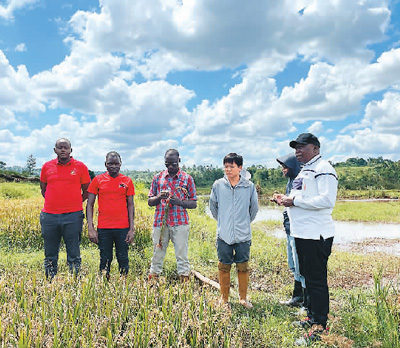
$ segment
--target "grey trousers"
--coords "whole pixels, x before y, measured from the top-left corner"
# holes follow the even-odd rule
[[[78,273],[81,265],[80,246],[83,223],[84,215],[82,211],[77,211],[77,212],[58,214],[53,214],[42,212],[40,215],[41,231],[44,241],[44,250],[45,256],[44,265],[46,276],[52,278],[57,274],[58,266],[58,260],[61,238],[62,237],[66,246],[67,256],[67,261],[71,272]]]
[[[177,269],[178,275],[187,276],[190,274],[190,264],[188,260],[188,247],[189,229],[189,225],[179,225],[177,226],[166,226],[162,238],[162,248],[158,248],[157,245],[159,241],[161,231],[161,227],[153,227],[153,248],[154,246],[153,256],[151,261],[150,274],[155,274],[159,275],[163,269],[163,263],[170,239],[173,243],[175,251],[175,255],[177,262]]]

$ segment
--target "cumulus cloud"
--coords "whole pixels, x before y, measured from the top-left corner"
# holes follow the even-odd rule
[[[51,155],[55,135],[69,137],[73,141],[74,153],[96,169],[104,160],[104,154],[112,149],[120,151],[125,163],[133,163],[140,168],[152,168],[162,162],[163,152],[169,147],[178,147],[190,163],[205,163],[220,164],[220,159],[231,150],[243,154],[248,165],[262,161],[275,166],[275,158],[280,154],[289,152],[288,142],[298,131],[309,130],[333,145],[325,147],[328,151],[361,151],[361,137],[372,139],[371,133],[376,133],[376,148],[393,154],[393,147],[386,147],[389,138],[395,145],[399,128],[399,98],[397,92],[386,93],[382,99],[367,104],[363,119],[358,118],[354,125],[347,127],[337,139],[329,139],[325,121],[337,122],[362,112],[362,101],[370,94],[400,85],[400,49],[393,49],[375,57],[370,45],[384,40],[391,16],[386,0],[351,2],[343,0],[319,2],[309,0],[281,1],[183,0],[101,0],[99,12],[77,11],[69,21],[70,32],[64,40],[71,50],[63,61],[49,69],[30,77],[24,65],[14,69],[0,50],[0,83],[5,86],[0,95],[0,106],[5,116],[0,122],[0,128],[15,126],[15,130],[2,133],[14,147],[6,149],[16,158],[23,156],[30,146],[34,146],[42,162]],[[229,67],[238,73],[239,82],[217,100],[203,100],[190,111],[186,105],[196,97],[196,91],[182,85],[174,85],[167,82],[169,74],[176,71],[216,71]],[[29,116],[43,113],[49,108],[57,115],[49,125],[32,130],[29,136],[18,135],[25,124],[16,114],[22,112]],[[312,65],[303,77],[279,90],[277,84],[278,75],[285,71],[289,63],[301,59]],[[0,17],[11,18],[14,10],[36,2],[32,0],[10,0],[5,7],[0,5]]]
[[[384,39],[384,32],[390,17],[390,13],[385,2],[377,0],[368,2],[328,1],[321,3],[313,1],[284,1],[278,2],[253,0],[249,2],[226,0],[215,1],[209,0],[180,1],[140,0],[134,2],[126,1],[103,0],[100,13],[78,11],[71,19],[70,24],[78,38],[97,51],[112,52],[123,52],[141,66],[140,70],[147,76],[164,77],[170,70],[197,69],[215,70],[224,67],[234,68],[242,64],[255,61],[265,52],[276,51],[282,55],[291,55],[299,53],[310,59],[322,59],[335,62],[347,57],[356,57],[365,61],[373,58],[373,52],[367,48],[367,45]],[[163,67],[160,66],[159,61],[163,61]]]
[[[320,121],[316,121],[309,127],[307,128],[308,132],[312,133],[318,136],[318,134],[322,133],[322,132],[324,128],[323,123]]]
[[[4,53],[0,50],[0,83],[2,87],[2,91],[0,94],[0,106],[7,108],[10,112],[14,111],[27,112],[42,112],[45,110],[45,106],[41,101],[37,91],[31,79],[25,66],[21,65],[15,70],[10,64]]]
[[[14,15],[14,12],[25,7],[30,6],[38,2],[38,0],[8,0],[5,6],[0,4],[0,17],[5,19],[8,20],[13,19]]]
[[[387,92],[381,101],[371,101],[367,106],[365,112],[365,116],[363,120],[362,124],[367,125],[372,127],[372,129],[378,133],[385,134],[400,135],[400,93],[391,92]]]

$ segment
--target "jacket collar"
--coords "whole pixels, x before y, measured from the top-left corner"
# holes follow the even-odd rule
[[[303,167],[312,165],[313,164],[319,160],[321,159],[321,155],[319,154],[317,155],[310,160],[309,162],[305,163]]]
[[[236,186],[234,187],[241,187],[239,186],[247,187],[249,185],[249,181],[245,179],[241,174],[240,177],[240,178]],[[227,185],[231,186],[232,188],[232,186],[229,180],[225,174],[224,177],[223,177]]]

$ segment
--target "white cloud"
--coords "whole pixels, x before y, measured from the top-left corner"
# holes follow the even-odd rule
[[[9,112],[15,111],[26,112],[42,112],[45,110],[45,106],[40,100],[38,93],[31,80],[25,66],[23,65],[18,66],[17,71],[12,67],[2,51],[0,51],[0,85],[2,86],[2,90],[0,94],[0,105],[4,108],[9,109]]]
[[[221,0],[217,2],[210,0],[175,1],[147,0],[128,1],[102,0],[100,13],[78,11],[71,19],[70,24],[77,36],[73,41],[79,39],[94,51],[107,52],[123,52],[128,57],[135,60],[146,77],[153,76],[165,77],[168,71],[187,69],[214,70],[223,67],[234,68],[244,63],[250,63],[257,60],[265,52],[275,51],[282,55],[295,55],[299,53],[310,59],[325,59],[334,63],[348,57],[369,60],[373,57],[373,52],[366,45],[384,40],[384,31],[388,24],[390,14],[385,1],[349,2],[344,0],[326,1],[322,3],[313,1],[285,1],[277,2],[252,0],[248,2],[228,0]],[[297,12],[304,7],[303,16]]]
[[[72,51],[59,65],[30,77],[24,65],[14,69],[0,50],[0,82],[3,87],[0,97],[0,108],[5,116],[0,122],[0,128],[15,126],[14,131],[3,132],[12,146],[1,149],[2,153],[24,159],[29,148],[34,148],[40,161],[49,160],[56,137],[65,136],[72,139],[75,156],[83,158],[92,168],[102,167],[105,153],[113,149],[121,152],[124,163],[131,163],[140,168],[153,168],[162,165],[163,152],[169,147],[178,147],[186,157],[186,163],[219,163],[226,153],[233,151],[243,154],[248,165],[262,161],[275,167],[275,158],[290,151],[287,140],[303,125],[334,146],[324,146],[329,154],[339,151],[362,151],[362,138],[375,139],[376,149],[394,153],[388,141],[398,145],[399,122],[399,98],[397,93],[386,93],[382,100],[369,103],[365,110],[365,117],[344,129],[338,139],[328,141],[325,121],[340,121],[360,112],[362,102],[367,95],[400,85],[400,49],[393,49],[376,58],[369,45],[384,40],[390,14],[385,0],[354,1],[336,0],[318,2],[311,0],[280,1],[194,0],[101,0],[99,12],[77,11],[69,22],[72,31],[65,41]],[[217,71],[226,67],[240,70],[240,81],[218,100],[204,100],[189,113],[186,105],[197,93],[182,85],[172,85],[163,80],[172,71],[197,70]],[[306,76],[279,91],[277,85],[278,73],[283,72],[289,63],[300,58],[313,63]],[[17,135],[27,124],[17,113],[26,112],[27,117],[45,111],[46,107],[55,110],[64,109],[51,125],[37,127],[28,137]],[[7,6],[0,6],[0,16],[11,18],[14,11],[36,1],[10,1]]]
[[[398,158],[398,152],[400,148],[400,135],[396,134],[384,134],[375,132],[372,128],[365,128],[364,129],[355,131],[352,135],[340,135],[333,141],[327,144],[328,152],[332,154],[346,154],[346,157],[361,157],[366,158],[371,157],[382,156],[386,158]]]
[[[8,0],[6,5],[1,5],[0,3],[0,17],[5,19],[8,20],[13,19],[14,15],[14,12],[25,7],[31,6],[32,5],[38,2],[38,0]]]
[[[1,114],[0,121],[0,129],[4,128],[11,125],[12,124],[16,123],[15,117],[13,112],[7,108],[4,108],[0,107],[0,116]]]
[[[324,128],[323,123],[320,121],[316,121],[309,127],[307,128],[308,132],[315,134],[317,137],[318,135],[318,134],[322,133],[322,132]]]
[[[27,50],[26,44],[25,43],[21,43],[19,44],[15,47],[15,51],[18,52],[26,52]]]
[[[400,93],[389,92],[386,93],[381,101],[372,101],[366,106],[365,115],[364,119],[362,124],[371,126],[373,130],[380,134],[385,134],[400,135]],[[398,150],[400,151],[400,147]]]

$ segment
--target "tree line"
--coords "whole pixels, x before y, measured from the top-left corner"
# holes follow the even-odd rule
[[[332,163],[338,173],[339,179],[339,187],[350,190],[371,189],[377,190],[386,189],[400,189],[400,161],[394,161],[381,157],[364,159],[356,157],[350,158],[343,162]],[[280,190],[284,189],[287,179],[283,177],[280,167],[268,168],[267,166],[258,164],[247,167],[246,170],[251,174],[252,180],[258,187],[260,191],[265,190],[271,190],[275,189]],[[224,175],[223,168],[211,165],[194,165],[191,167],[183,165],[181,169],[189,173],[194,179],[198,188],[210,188],[213,182]],[[149,186],[153,177],[157,172],[148,170],[143,171],[135,170],[126,170],[121,172],[126,175],[130,176],[134,182],[141,182]],[[36,158],[31,154],[27,159],[26,167],[22,167],[18,172],[27,176],[38,175],[39,171],[36,168]],[[6,162],[0,161],[0,172],[10,171],[6,166]],[[92,178],[100,172],[89,171]]]

